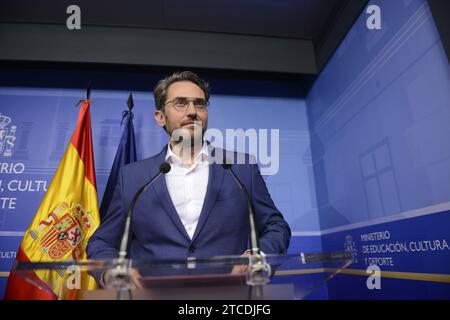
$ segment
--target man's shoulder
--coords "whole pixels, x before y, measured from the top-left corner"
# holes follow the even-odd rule
[[[139,171],[145,168],[159,167],[164,160],[164,157],[166,148],[163,148],[160,152],[156,154],[141,160],[136,161],[132,163],[124,165],[122,168],[123,171],[131,172],[135,171]]]

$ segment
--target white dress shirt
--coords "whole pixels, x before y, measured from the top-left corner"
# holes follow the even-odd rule
[[[169,143],[165,159],[171,165],[171,169],[165,176],[167,187],[171,198],[177,212],[190,238],[192,239],[196,228],[203,205],[206,193],[209,175],[209,164],[210,156],[208,144],[205,141],[201,150],[194,160],[194,164],[190,167],[182,162],[182,160],[173,152]]]

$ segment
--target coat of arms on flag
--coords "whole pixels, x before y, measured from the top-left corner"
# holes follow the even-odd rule
[[[81,258],[83,251],[81,241],[89,230],[92,228],[90,213],[83,208],[81,204],[77,204],[75,207],[71,208],[67,202],[62,202],[53,211],[48,214],[47,219],[40,221],[38,229],[29,231],[29,235],[36,241],[42,233],[40,241],[41,249],[49,258],[57,260],[61,258],[70,251],[73,260],[77,260]]]

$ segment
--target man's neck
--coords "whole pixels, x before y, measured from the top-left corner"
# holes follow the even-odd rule
[[[196,143],[191,144],[187,151],[191,155],[185,155],[184,152],[185,152],[184,147],[185,147],[181,142],[171,141],[170,140],[170,145],[172,152],[178,156],[182,161],[182,162],[190,167],[191,166],[195,163],[195,160],[198,154],[199,154],[203,147],[203,138],[202,140],[196,141],[194,142]]]

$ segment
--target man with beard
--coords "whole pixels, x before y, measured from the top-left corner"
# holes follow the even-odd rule
[[[168,133],[169,142],[160,153],[149,158],[127,165],[122,168],[110,207],[102,223],[90,239],[87,250],[89,259],[109,259],[117,257],[128,209],[131,201],[137,190],[159,171],[160,165],[165,162],[170,163],[171,169],[166,175],[161,177],[140,196],[133,213],[131,228],[132,235],[129,245],[128,256],[132,259],[144,260],[165,259],[185,259],[191,257],[204,258],[216,256],[248,254],[249,244],[249,232],[248,207],[244,196],[231,175],[221,164],[223,155],[236,159],[238,153],[228,152],[214,147],[203,139],[208,124],[209,84],[190,71],[176,73],[161,80],[154,89],[154,95],[156,107],[155,117],[156,123]],[[260,248],[263,253],[282,254],[286,252],[290,239],[290,228],[273,202],[258,168],[257,164],[233,164],[233,169],[248,191],[253,207]],[[108,281],[108,274],[102,279]]]

